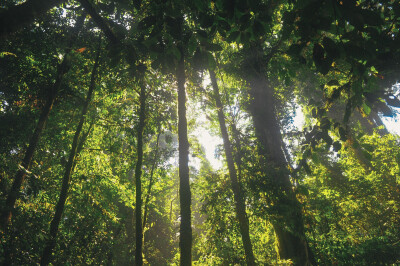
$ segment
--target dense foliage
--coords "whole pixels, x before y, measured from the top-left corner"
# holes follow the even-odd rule
[[[398,135],[389,133],[382,121],[383,115],[396,121],[400,106],[400,2],[393,0],[261,0],[170,0],[134,1],[122,0],[4,0],[0,4],[0,261],[5,265],[206,265],[395,265],[400,263],[400,143]],[[222,140],[215,148],[215,157],[224,162],[222,167],[211,164],[199,135],[206,132]],[[294,122],[303,116],[304,124],[297,127]]]

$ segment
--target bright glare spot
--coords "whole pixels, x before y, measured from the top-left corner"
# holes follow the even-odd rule
[[[210,163],[213,168],[216,169],[221,169],[222,167],[222,163],[221,158],[216,158],[215,153],[217,145],[223,144],[222,143],[222,139],[216,136],[212,136],[206,128],[202,127],[200,128],[195,133],[195,134],[199,141],[202,146],[204,147],[205,151],[205,155],[207,159]]]
[[[381,117],[381,118],[383,122],[386,127],[386,128],[390,133],[395,134],[400,136],[400,123],[399,119],[395,117]]]
[[[196,112],[196,120],[197,127],[194,131],[193,134],[198,140],[201,145],[204,149],[206,158],[209,162],[213,169],[217,170],[223,168],[223,158],[219,157],[217,158],[215,153],[217,146],[223,144],[222,138],[219,136],[214,136],[210,134],[210,124],[206,117],[205,112],[198,112],[196,111],[201,109],[199,102],[193,109],[192,111]],[[205,88],[211,84],[210,76],[207,73],[203,78],[202,86]],[[196,168],[199,168],[199,163]],[[190,159],[194,161],[191,157]]]
[[[298,130],[302,130],[303,127],[305,122],[304,115],[302,111],[302,109],[300,105],[298,105],[295,111],[295,117],[293,119],[293,124],[297,129]]]

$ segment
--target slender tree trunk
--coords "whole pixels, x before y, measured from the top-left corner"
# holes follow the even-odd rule
[[[73,140],[72,146],[70,152],[69,158],[64,173],[60,195],[56,206],[55,213],[50,225],[50,235],[43,252],[40,264],[43,265],[47,265],[50,263],[52,252],[56,244],[56,238],[58,231],[59,226],[62,216],[64,209],[65,203],[68,195],[68,191],[70,184],[70,179],[71,177],[79,143],[79,139],[85,120],[88,109],[92,96],[95,86],[97,71],[99,63],[100,53],[100,44],[98,50],[95,63],[92,72],[90,84],[89,88],[83,108],[82,107],[81,117],[76,130]]]
[[[239,136],[239,131],[236,127],[235,123],[234,122],[230,125],[232,126],[233,137],[233,141],[234,139],[235,143],[234,147],[236,148],[236,152],[234,153],[235,157],[235,160],[237,168],[238,181],[240,184],[242,177],[242,167],[241,163],[242,159],[241,143]]]
[[[83,135],[80,139],[80,141],[77,148],[77,154],[79,155],[83,148],[85,143],[93,128],[95,123],[95,119],[93,118],[90,124],[88,129]],[[75,163],[74,167],[76,165],[76,161],[75,159]]]
[[[7,10],[0,10],[0,39],[7,37],[7,35],[12,33],[16,31],[25,25],[31,23],[35,18],[43,15],[49,10],[54,7],[66,1],[67,0],[28,0],[21,4],[13,6]]]
[[[283,142],[279,122],[276,115],[273,90],[265,75],[265,66],[262,57],[262,51],[255,47],[248,55],[244,70],[250,90],[251,101],[249,109],[253,119],[257,138],[260,145],[260,153],[263,158],[263,162],[265,165],[265,174],[269,181],[270,187],[275,199],[273,203],[278,217],[272,222],[278,242],[278,251],[280,259],[291,259],[295,265],[306,265],[313,264],[314,260],[307,243],[305,237],[301,206],[294,193],[287,168],[287,162],[283,150]]]
[[[149,183],[147,191],[147,193],[144,206],[143,227],[144,230],[147,222],[148,210],[148,205],[150,200],[152,188],[154,182],[153,179],[155,168],[157,167],[158,157],[159,143],[159,139],[161,132],[159,132],[157,136],[156,144],[156,148],[153,160],[152,170],[151,168]]]
[[[13,209],[19,193],[23,182],[30,167],[33,156],[46,122],[48,118],[56,97],[56,91],[59,89],[61,82],[63,76],[66,71],[66,60],[65,56],[63,62],[59,65],[56,79],[55,83],[48,93],[48,97],[40,115],[38,123],[30,140],[24,157],[20,166],[20,168],[15,176],[11,189],[6,200],[5,206],[3,210],[0,218],[1,224],[1,229],[6,230],[8,224],[11,220]]]
[[[70,48],[65,53],[63,60],[57,69],[56,79],[54,84],[50,90],[49,90],[46,102],[43,108],[37,124],[26,151],[24,158],[14,179],[12,187],[6,200],[6,203],[0,217],[0,230],[6,230],[7,226],[11,219],[14,206],[23,182],[30,167],[32,159],[41,135],[52,108],[62,81],[63,77],[67,72],[69,68],[68,55],[70,51]],[[71,34],[78,34],[83,25],[86,15],[82,15],[77,20],[76,25]],[[72,46],[73,40],[71,39],[69,47]]]
[[[180,229],[180,241],[179,245],[181,254],[180,259],[180,266],[187,266],[191,265],[192,258],[191,255],[192,239],[191,216],[191,195],[189,177],[189,168],[188,164],[189,160],[189,146],[187,129],[186,108],[185,74],[184,57],[182,43],[179,48],[181,55],[181,57],[177,65],[176,73],[178,89],[178,125],[179,159],[179,178],[180,216],[181,220]],[[182,29],[178,29],[181,35],[182,33]]]
[[[139,266],[143,265],[142,247],[143,243],[142,213],[142,192],[141,179],[143,159],[143,133],[145,125],[146,103],[145,87],[142,83],[140,94],[140,100],[139,123],[137,133],[137,161],[135,171],[136,199],[135,214],[136,224],[135,222],[136,236],[135,265]]]
[[[237,177],[237,173],[234,164],[233,154],[232,147],[227,130],[224,116],[222,103],[220,97],[219,90],[217,82],[215,73],[211,70],[209,70],[210,75],[214,93],[218,115],[219,122],[221,133],[223,140],[226,158],[228,166],[229,173],[231,181],[232,190],[234,195],[235,205],[235,209],[237,217],[239,224],[241,235],[246,257],[246,261],[247,265],[256,265],[249,233],[249,224],[245,206],[244,198]]]

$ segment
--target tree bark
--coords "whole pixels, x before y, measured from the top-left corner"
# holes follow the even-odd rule
[[[296,265],[305,265],[314,264],[314,260],[307,243],[305,237],[301,206],[297,199],[292,187],[287,166],[287,162],[283,150],[283,141],[276,113],[274,99],[274,92],[265,75],[266,66],[262,58],[262,53],[261,49],[257,47],[253,47],[252,51],[249,52],[244,67],[246,81],[249,85],[251,99],[249,110],[253,118],[255,128],[256,136],[259,142],[260,154],[262,157],[265,171],[265,175],[268,180],[271,187],[270,193],[273,193],[273,204],[276,216],[277,218],[272,222],[277,239],[279,257],[282,259],[290,259]]]
[[[64,173],[60,195],[56,206],[55,213],[50,225],[50,235],[47,242],[43,252],[40,264],[42,265],[46,265],[50,264],[52,252],[56,244],[56,239],[60,222],[62,217],[66,200],[68,195],[68,191],[70,184],[70,179],[71,177],[79,143],[80,134],[82,130],[85,120],[88,109],[92,96],[95,86],[97,71],[99,65],[100,53],[100,40],[99,42],[99,48],[96,56],[96,60],[92,71],[90,84],[89,88],[84,105],[82,109],[80,120],[77,127],[73,140],[72,146],[70,152],[69,158]]]
[[[135,225],[136,233],[136,238],[135,261],[135,265],[139,266],[143,265],[142,247],[143,243],[142,213],[142,190],[141,181],[143,158],[143,133],[145,125],[146,103],[145,87],[142,83],[140,94],[140,100],[139,123],[137,133],[137,161],[135,169],[136,200],[135,213],[135,217],[136,221]]]
[[[243,244],[245,252],[246,260],[247,265],[256,265],[249,233],[249,224],[245,206],[244,198],[238,181],[237,174],[234,164],[233,154],[232,147],[227,130],[225,121],[225,117],[223,112],[223,108],[221,100],[218,86],[215,73],[211,70],[209,70],[211,80],[217,109],[219,123],[224,146],[225,153],[230,177],[232,190],[234,195],[235,205],[235,209],[240,229]]]
[[[35,18],[43,15],[49,10],[54,7],[66,1],[67,0],[28,0],[21,4],[13,6],[7,10],[1,10],[0,15],[0,39],[5,38],[10,34],[18,30],[22,27],[32,22]]]
[[[185,74],[184,60],[184,56],[182,44],[180,44],[178,48],[181,54],[181,57],[177,65],[176,73],[178,89],[178,122],[179,168],[179,186],[180,208],[180,216],[181,220],[180,229],[180,244],[179,242],[181,256],[180,257],[180,266],[187,266],[191,265],[192,258],[191,255],[192,239],[191,216],[191,195],[189,177],[189,168],[188,164],[189,160],[189,146],[187,129],[186,108]],[[182,29],[178,29],[181,36],[182,32]]]
[[[7,227],[11,219],[14,206],[23,182],[30,167],[32,159],[41,135],[54,103],[64,75],[68,72],[69,68],[68,56],[71,48],[68,48],[61,63],[57,69],[56,79],[54,84],[49,91],[46,101],[33,134],[29,142],[24,158],[14,179],[12,187],[6,200],[5,206],[0,217],[0,230],[6,230]],[[75,27],[72,32],[72,34],[77,34],[83,25],[86,15],[81,15],[78,19]],[[74,39],[71,39],[69,47],[71,47]]]

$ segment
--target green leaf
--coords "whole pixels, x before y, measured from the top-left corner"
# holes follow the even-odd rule
[[[364,102],[362,105],[363,110],[366,115],[369,115],[371,112],[371,108]]]

